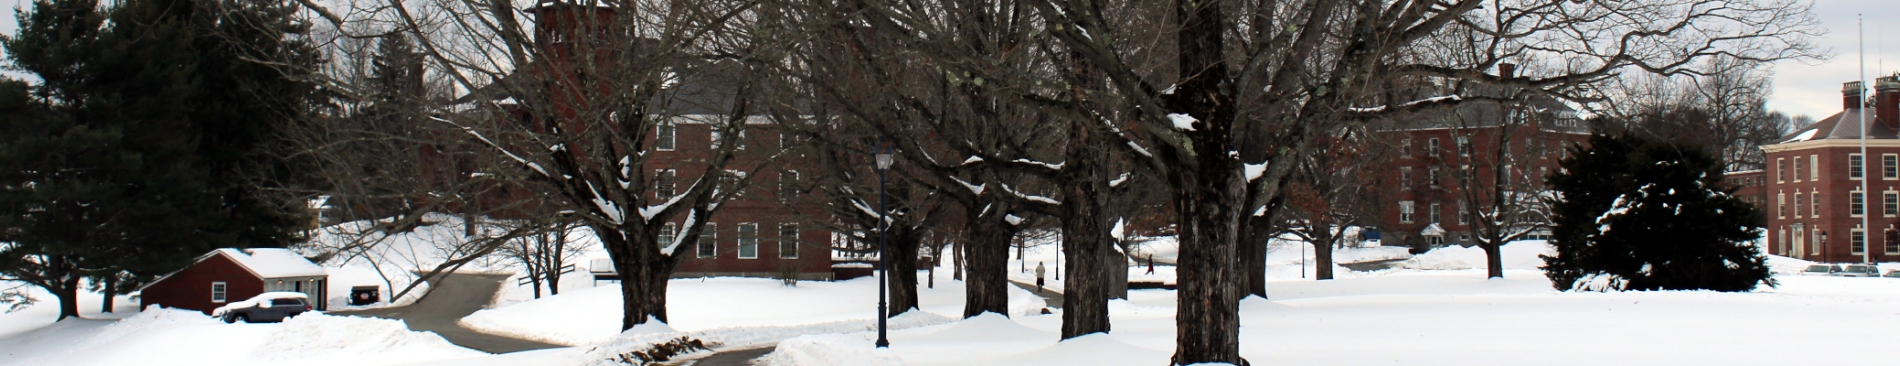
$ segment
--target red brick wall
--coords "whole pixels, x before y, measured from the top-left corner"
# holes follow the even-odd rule
[[[1447,231],[1446,243],[1456,243],[1460,234],[1470,229],[1468,224],[1459,224],[1457,218],[1462,192],[1453,172],[1469,163],[1478,186],[1486,186],[1494,181],[1493,172],[1502,166],[1498,157],[1498,134],[1503,130],[1498,127],[1453,130],[1444,128],[1394,131],[1384,133],[1393,148],[1402,148],[1402,139],[1411,139],[1410,155],[1395,153],[1393,158],[1383,169],[1387,178],[1382,181],[1382,219],[1384,223],[1386,245],[1399,245],[1399,241],[1426,240],[1418,234],[1431,223],[1429,210],[1433,201],[1440,203],[1439,226]],[[1538,169],[1554,174],[1557,170],[1557,163],[1571,144],[1586,144],[1589,134],[1550,132],[1530,127],[1519,127],[1510,133],[1512,169],[1522,178],[1527,170],[1539,186],[1543,178],[1537,176]],[[1459,155],[1455,133],[1469,136],[1472,154],[1468,157]],[[1412,222],[1401,222],[1401,201],[1413,201],[1414,213]],[[1434,188],[1428,180],[1432,166],[1438,166],[1440,184]],[[1411,186],[1401,186],[1403,168],[1411,168]],[[1435,137],[1439,142],[1438,152],[1431,151],[1429,141]],[[1530,138],[1533,150],[1526,150],[1524,139]]]
[[[185,269],[147,287],[140,293],[141,309],[157,304],[170,308],[196,310],[209,314],[211,310],[226,303],[212,303],[211,283],[221,281],[227,285],[226,302],[241,301],[263,293],[263,281],[256,277],[223,254],[216,254]]]

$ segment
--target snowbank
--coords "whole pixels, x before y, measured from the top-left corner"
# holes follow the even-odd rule
[[[0,351],[8,365],[197,365],[212,364],[333,365],[337,364],[368,365],[393,364],[478,357],[484,353],[453,346],[433,334],[410,332],[400,321],[330,316],[310,312],[278,324],[227,324],[194,311],[154,307],[118,321],[80,319],[67,321],[0,340]]]
[[[1401,264],[1401,268],[1423,270],[1444,270],[1485,269],[1486,257],[1483,249],[1476,247],[1448,246],[1434,249],[1426,253],[1415,256],[1406,262]],[[1537,269],[1542,266],[1543,262],[1539,255],[1555,255],[1555,250],[1544,240],[1528,240],[1511,242],[1501,246],[1501,260],[1505,269]]]

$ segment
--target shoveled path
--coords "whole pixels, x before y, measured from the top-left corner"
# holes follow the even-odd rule
[[[693,360],[686,361],[679,364],[681,366],[749,366],[751,361],[762,357],[774,351],[775,351],[776,345],[766,347],[719,352],[709,357]]]
[[[1063,293],[1046,288],[1039,291],[1033,283],[1029,283],[1012,280],[1011,283],[1028,291],[1044,298],[1049,308],[1063,308]]]
[[[508,275],[450,274],[431,284],[429,292],[412,304],[408,306],[351,311],[336,311],[330,313],[336,315],[349,315],[403,320],[411,330],[434,332],[455,345],[496,354],[530,350],[564,347],[557,345],[478,332],[461,326],[456,321],[479,310],[492,301],[502,282],[508,279]]]

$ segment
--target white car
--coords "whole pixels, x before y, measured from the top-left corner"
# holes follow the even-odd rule
[[[219,318],[228,324],[242,321],[249,323],[282,321],[289,318],[313,310],[306,294],[295,292],[265,292],[244,301],[230,303],[226,305],[213,310],[212,315]]]

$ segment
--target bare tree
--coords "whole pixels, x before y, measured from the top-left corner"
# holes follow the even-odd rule
[[[526,225],[534,225],[534,231],[522,237],[510,241],[498,251],[514,260],[523,270],[527,281],[531,284],[535,298],[541,298],[544,286],[550,295],[559,295],[561,277],[565,268],[572,265],[580,259],[580,253],[587,249],[585,241],[573,241],[571,236],[579,225],[577,221],[557,215],[549,215],[527,220]]]
[[[1382,154],[1365,128],[1314,137],[1325,140],[1314,144],[1315,152],[1291,163],[1298,165],[1286,192],[1287,209],[1282,211],[1285,231],[1299,237],[1314,247],[1316,280],[1333,279],[1333,250],[1346,243],[1348,229],[1376,222],[1380,211],[1375,188],[1381,175],[1373,171],[1378,160],[1389,158],[1388,154]],[[1247,280],[1257,280],[1250,275]]]

